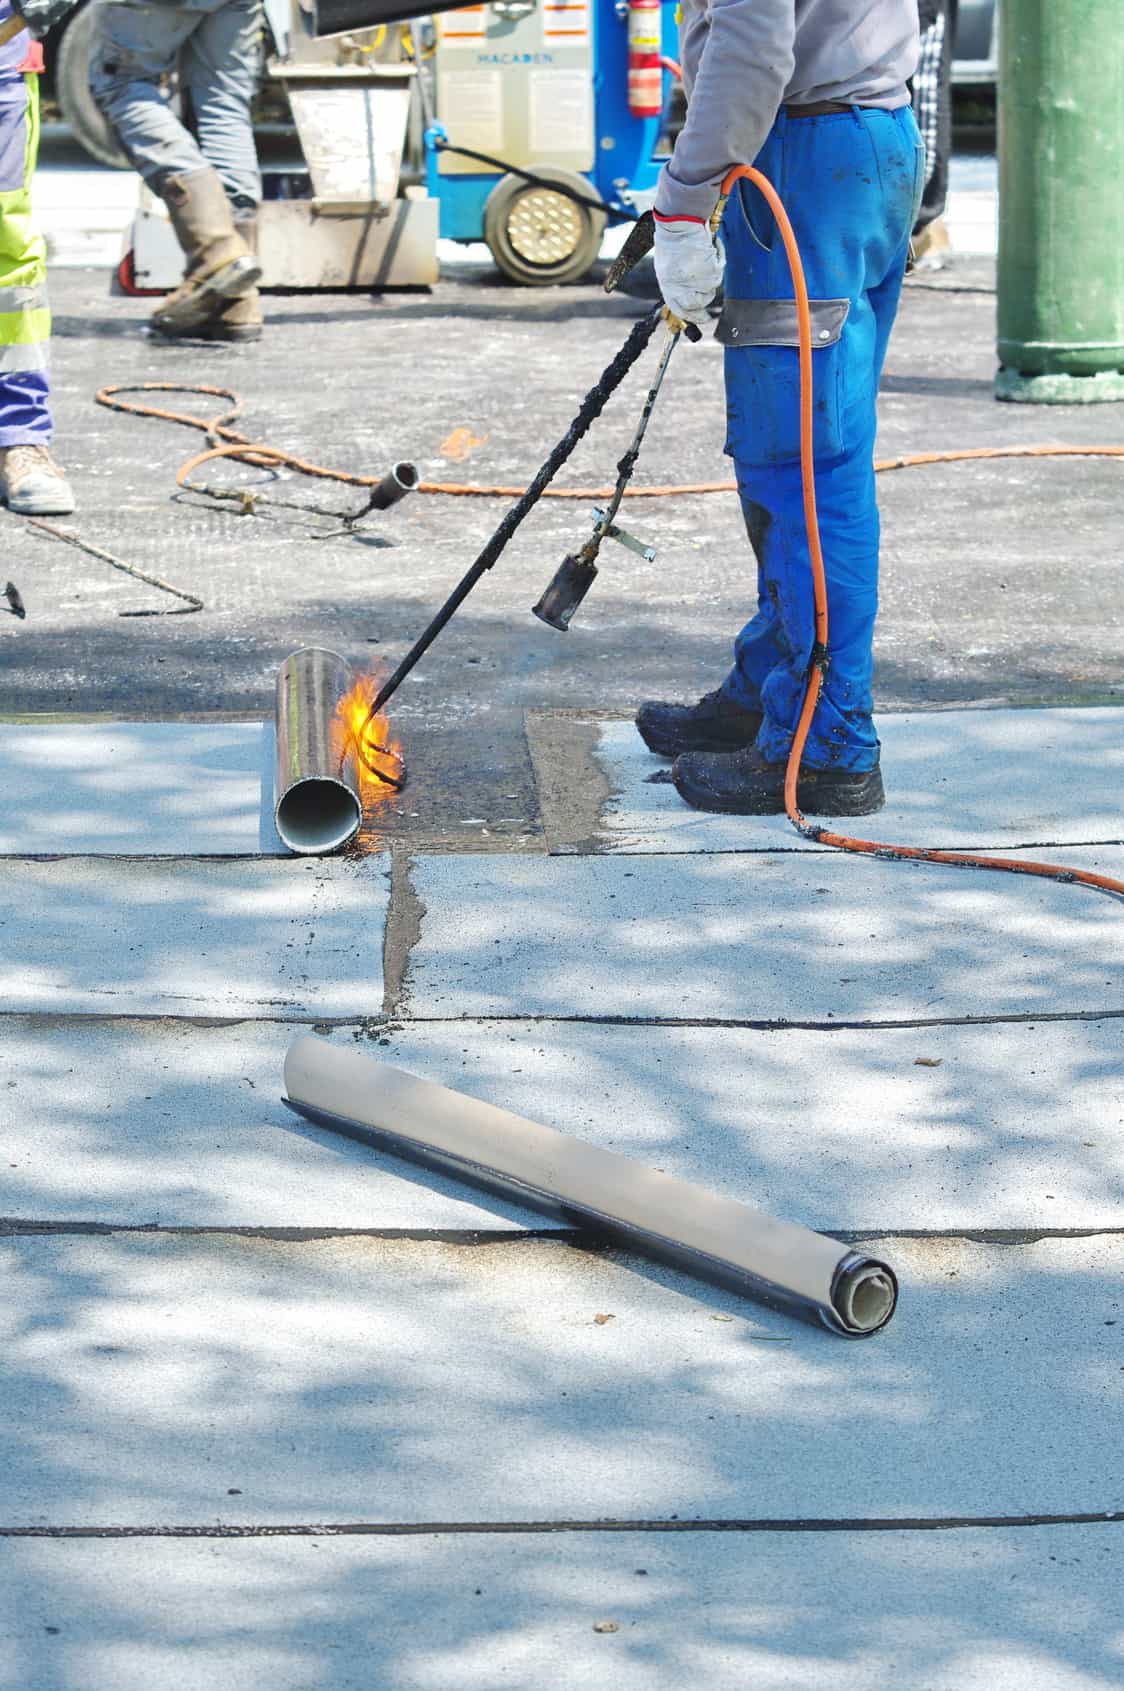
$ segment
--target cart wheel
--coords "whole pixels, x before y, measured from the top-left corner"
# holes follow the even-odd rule
[[[607,220],[606,215],[583,205],[563,194],[508,174],[499,181],[486,202],[484,213],[484,238],[501,272],[522,285],[541,286],[570,282],[584,276],[597,257]],[[590,196],[594,191],[586,178],[559,168],[535,166],[536,174]]]
[[[168,290],[139,287],[136,278],[134,253],[131,247],[119,261],[115,275],[115,287],[111,291],[134,297],[158,297]]]
[[[110,125],[96,104],[91,93],[89,65],[94,19],[94,5],[87,4],[71,18],[55,51],[55,92],[63,118],[75,138],[88,153],[100,163],[116,168],[128,168],[128,160],[119,145]]]

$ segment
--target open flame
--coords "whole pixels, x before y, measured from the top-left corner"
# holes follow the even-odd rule
[[[392,800],[405,782],[405,764],[400,744],[392,734],[387,716],[382,711],[368,721],[370,706],[378,692],[383,676],[373,672],[360,675],[337,705],[333,725],[333,747],[341,760],[353,749],[356,753],[360,797],[365,816]]]

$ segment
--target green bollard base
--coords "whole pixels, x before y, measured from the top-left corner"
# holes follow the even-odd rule
[[[995,398],[1000,401],[1033,404],[1080,404],[1110,402],[1124,402],[1124,371],[1104,371],[1084,376],[1061,373],[1027,375],[1013,369],[1001,367],[996,374],[994,388]]]

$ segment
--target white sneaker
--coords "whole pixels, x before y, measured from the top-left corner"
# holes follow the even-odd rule
[[[75,508],[75,498],[62,470],[53,460],[46,446],[26,444],[0,450],[0,501],[16,514],[42,516],[71,514]]]

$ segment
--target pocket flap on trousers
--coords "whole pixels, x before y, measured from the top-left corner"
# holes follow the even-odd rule
[[[797,347],[798,343],[796,302],[792,299],[740,299],[726,298],[714,337],[723,345],[729,347],[776,346]],[[831,345],[839,340],[850,308],[850,300],[844,299],[810,301],[813,348]]]

